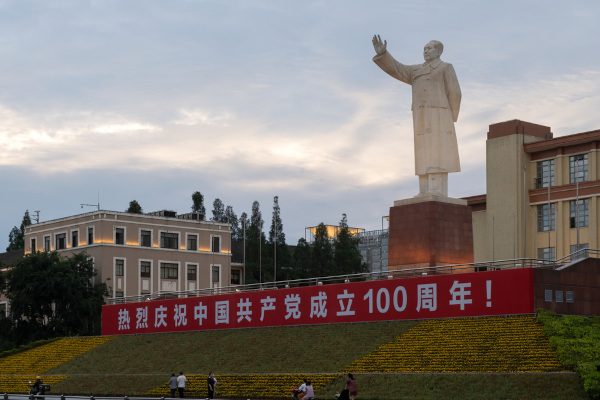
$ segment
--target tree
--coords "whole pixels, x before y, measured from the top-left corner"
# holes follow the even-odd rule
[[[287,272],[290,268],[291,261],[289,251],[285,241],[285,235],[283,231],[283,225],[281,220],[280,209],[278,201],[278,196],[274,196],[274,201],[271,227],[269,233],[269,242],[272,248],[273,254],[273,259],[276,264],[274,271],[275,275],[273,280],[282,279],[290,279],[286,276],[282,276],[281,271],[284,270]]]
[[[254,201],[252,207],[252,213],[250,217],[250,224],[245,226],[247,230],[246,237],[246,283],[254,283],[267,281],[271,271],[268,267],[270,265],[270,258],[268,249],[266,245],[266,239],[262,230],[263,224],[262,215],[260,209],[260,205],[258,201]]]
[[[315,232],[312,252],[313,256],[311,268],[311,277],[321,276],[328,276],[332,274],[334,270],[333,255],[333,249],[327,230],[327,228],[322,221],[317,227]]]
[[[125,211],[128,213],[139,214],[143,214],[143,211],[141,205],[136,201],[138,200],[131,200],[129,204],[129,208]]]
[[[339,223],[340,229],[334,242],[334,259],[335,269],[333,273],[335,275],[353,274],[367,272],[367,266],[363,261],[358,246],[358,239],[353,237],[350,233],[347,221],[347,217],[344,213],[342,219]]]
[[[12,251],[17,250],[24,249],[25,228],[31,224],[31,218],[27,209],[24,215],[22,222],[19,229],[15,225],[9,234],[9,244],[5,251]]]
[[[109,295],[108,289],[105,283],[93,283],[93,279],[96,274],[92,260],[83,252],[68,258],[62,258],[55,252],[36,252],[19,259],[6,273],[6,285],[4,293],[11,303],[10,316],[13,321],[17,321],[15,328],[15,334],[20,344],[39,339],[58,336],[68,336],[98,334],[100,329],[101,307],[104,302],[104,297]]]
[[[239,234],[240,231],[238,218],[234,211],[232,206],[227,206],[225,212],[225,220],[229,223],[231,227],[230,226],[232,236],[232,240],[236,240],[240,239]]]
[[[248,231],[249,225],[250,227],[250,222],[249,220],[246,212],[242,212],[242,213],[239,219],[239,230],[237,235],[239,240],[243,240]]]
[[[204,196],[198,191],[197,191],[192,194],[192,199],[193,203],[192,208],[192,212],[198,213],[202,215],[202,216],[201,220],[205,220],[206,210],[205,211],[204,200]]]
[[[299,239],[296,247],[293,253],[293,267],[291,271],[289,279],[302,279],[310,277],[312,261],[312,249],[310,245],[305,238]]]
[[[225,207],[223,202],[218,198],[216,198],[213,203],[213,208],[212,212],[213,216],[211,220],[215,222],[226,222],[225,213]]]

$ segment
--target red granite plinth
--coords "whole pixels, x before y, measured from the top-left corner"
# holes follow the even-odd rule
[[[473,263],[472,210],[458,199],[453,202],[439,201],[420,201],[416,199],[402,201],[397,201],[394,206],[390,208],[389,221],[389,270],[394,270],[445,265]]]

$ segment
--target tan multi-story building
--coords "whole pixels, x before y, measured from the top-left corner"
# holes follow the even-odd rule
[[[557,259],[584,248],[600,249],[599,225],[600,167],[598,152],[600,148],[600,130],[554,138],[549,127],[516,120],[490,125],[486,145],[486,195],[475,196],[466,198],[473,211],[474,262],[523,258]]]
[[[56,251],[63,256],[85,251],[93,261],[98,273],[96,279],[106,282],[115,297],[144,295],[160,291],[186,291],[243,284],[243,265],[235,264],[232,268],[230,226],[226,223],[202,221],[198,213],[178,215],[170,210],[147,214],[136,214],[101,210],[92,212],[35,224],[27,227],[25,234],[25,254],[37,251]]]

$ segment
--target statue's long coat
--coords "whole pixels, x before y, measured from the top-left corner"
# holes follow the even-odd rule
[[[415,167],[415,175],[445,172],[460,172],[460,167],[457,140],[454,125],[458,117],[461,99],[461,90],[453,66],[438,59],[432,62],[418,65],[404,65],[396,61],[386,50],[385,54],[374,56],[373,61],[383,70],[391,76],[412,86],[412,104],[414,135]]]

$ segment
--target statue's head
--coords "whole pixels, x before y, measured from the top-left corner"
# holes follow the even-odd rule
[[[440,57],[443,51],[443,44],[440,42],[436,40],[432,40],[425,45],[424,49],[424,53],[423,53],[425,61],[429,62]]]

